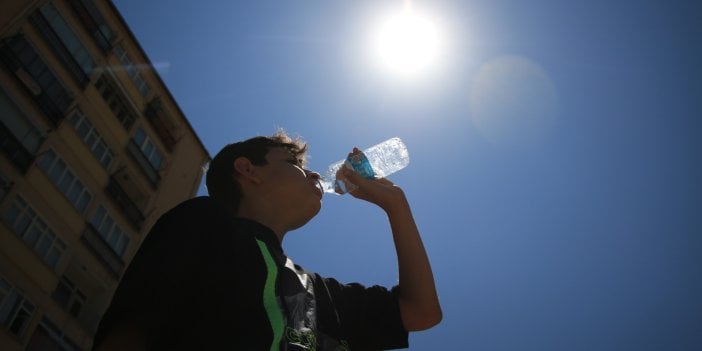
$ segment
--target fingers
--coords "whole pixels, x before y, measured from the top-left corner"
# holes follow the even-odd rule
[[[369,179],[365,178],[355,171],[350,169],[344,169],[341,173],[341,177],[347,184],[351,184],[349,191],[360,189],[363,190],[370,190],[374,188],[391,186],[395,186],[395,184],[389,180],[385,178],[381,178]]]
[[[361,152],[360,151],[358,148],[354,147],[352,151],[348,153],[347,157],[350,157],[355,155]]]
[[[342,171],[342,175],[347,179],[353,183],[359,185],[360,183],[367,182],[370,180],[360,175],[359,173],[352,169],[346,168],[345,167]]]
[[[337,173],[337,178],[343,179],[347,185],[351,184],[350,193],[352,188],[357,191],[357,188],[366,189],[369,187],[373,188],[379,186],[394,186],[394,184],[389,180],[377,177],[372,169],[366,170],[363,166],[370,168],[369,164],[361,150],[354,146],[353,151],[348,154],[348,161],[342,166]],[[361,169],[356,169],[355,163],[352,167],[352,162],[358,162]],[[363,157],[363,160],[355,160],[359,155]]]

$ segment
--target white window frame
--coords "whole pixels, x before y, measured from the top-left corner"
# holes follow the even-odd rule
[[[68,297],[66,301],[60,301],[54,296],[54,301],[67,311],[73,316],[78,317],[85,306],[87,302],[87,296],[67,277],[64,274],[60,279],[58,285],[54,291],[54,295],[61,288],[65,290],[68,294]],[[78,310],[74,312],[74,305],[79,304]]]
[[[0,116],[0,123],[3,123],[8,130],[14,135],[23,147],[32,154],[36,153],[44,139],[45,135],[40,130],[27,116],[10,96],[0,86]]]
[[[149,95],[150,89],[149,85],[140,73],[139,70],[142,67],[149,67],[145,65],[135,65],[129,57],[127,53],[121,45],[116,45],[114,49],[115,54],[124,67],[125,70],[141,95],[145,98]]]
[[[55,150],[49,148],[44,153],[38,164],[40,168],[65,197],[81,215],[84,214],[90,202],[93,198],[92,194],[81,180],[76,175],[66,163],[58,154]]]
[[[94,214],[91,220],[91,223],[108,245],[119,257],[123,257],[124,254],[129,243],[129,237],[126,233],[116,222],[103,205],[99,205]]]
[[[135,143],[139,148],[149,162],[149,163],[158,173],[163,165],[164,157],[162,152],[160,152],[155,143],[151,139],[143,128],[139,127],[135,132],[133,138]]]
[[[51,3],[47,3],[40,7],[39,11],[49,26],[56,35],[86,76],[88,78],[96,66],[95,62],[86,47],[70,27],[58,9]]]
[[[15,199],[7,209],[3,216],[5,221],[25,243],[29,247],[51,268],[54,269],[67,249],[67,245],[46,223],[28,203],[19,195],[15,195]]]
[[[27,330],[34,313],[35,307],[33,303],[26,298],[22,292],[13,286],[5,278],[0,277],[0,289],[4,290],[0,296],[0,325],[8,329],[9,332],[21,338]],[[13,331],[14,325],[19,322],[20,324],[16,331]],[[17,318],[24,318],[22,321]]]
[[[105,170],[109,171],[111,165],[114,159],[114,154],[102,137],[85,115],[78,108],[70,114],[68,119],[74,130]]]

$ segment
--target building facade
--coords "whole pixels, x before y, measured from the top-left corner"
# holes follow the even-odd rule
[[[108,0],[4,0],[0,6],[0,350],[89,350],[98,323],[109,302],[122,274],[150,228],[159,216],[179,202],[195,195],[210,156],[113,4]]]

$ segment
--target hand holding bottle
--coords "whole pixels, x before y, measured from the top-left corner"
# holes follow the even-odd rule
[[[362,152],[356,148],[350,153],[346,159],[331,164],[323,175],[322,184],[324,191],[330,193],[343,194],[353,189],[353,183],[342,182],[338,181],[339,172],[344,168],[353,169],[366,179],[383,178],[405,167],[409,164],[409,155],[406,145],[398,138],[392,138],[367,149]]]
[[[374,204],[380,207],[388,213],[400,206],[407,206],[407,201],[402,189],[386,178],[377,178],[371,179],[352,169],[343,166],[337,173],[337,181],[344,184],[349,194],[356,198],[364,200]],[[361,150],[355,149],[349,155],[350,157]]]

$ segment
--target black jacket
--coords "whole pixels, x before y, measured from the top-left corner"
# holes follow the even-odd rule
[[[251,350],[372,350],[407,347],[407,333],[402,326],[396,292],[377,286],[367,288],[358,284],[345,284],[304,271],[286,257],[275,234],[267,227],[249,220],[230,217],[209,197],[199,197],[182,203],[162,216],[151,230],[126,271],[95,336],[95,346],[99,345],[111,329],[120,324],[135,326],[143,332],[149,349],[187,350],[206,349]]]

